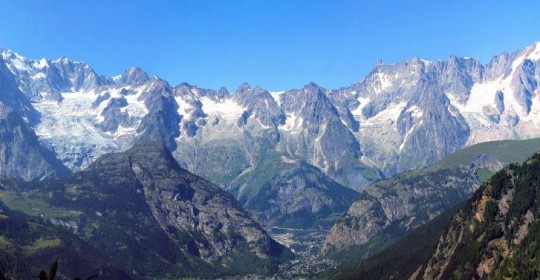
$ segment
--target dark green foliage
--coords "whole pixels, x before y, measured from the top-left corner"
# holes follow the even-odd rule
[[[457,279],[470,279],[474,276],[476,265],[480,259],[479,258],[481,246],[484,245],[476,239],[476,235],[465,229],[462,241],[458,245],[456,249],[456,253],[452,255],[451,259],[443,274],[443,278],[446,279],[454,278]]]
[[[41,271],[38,276],[39,280],[53,280],[55,279],[58,266],[58,261],[55,261],[51,266],[49,276],[45,271]]]
[[[39,280],[55,280],[58,267],[58,261],[55,261],[51,266],[49,276],[45,271],[41,271],[38,276]],[[94,275],[87,278],[85,279],[88,280],[93,279],[99,277],[96,275]],[[74,280],[81,280],[81,278],[79,277],[75,277]]]
[[[50,260],[57,259],[63,274],[72,275],[92,275],[100,272],[109,279],[130,279],[134,278],[120,266],[91,247],[68,231],[45,223],[37,218],[30,217],[24,214],[9,210],[0,200],[0,237],[3,241],[0,245],[0,271],[5,277],[17,279],[27,279],[36,278],[41,268],[50,266]],[[54,263],[48,274],[42,270],[41,275],[53,279],[56,274]],[[41,240],[57,240],[57,242],[46,245],[40,243]]]
[[[277,272],[278,268],[278,263],[271,259],[262,259],[258,257],[253,253],[249,253],[248,244],[243,242],[240,247],[238,251],[241,252],[248,252],[246,253],[234,253],[230,255],[234,260],[228,264],[228,271],[234,271],[236,275],[252,274],[263,275],[267,275],[272,274]],[[280,260],[284,261],[293,257],[292,253],[287,250],[283,250],[281,246],[276,246],[272,247],[279,251],[271,253],[274,255],[278,255],[282,256]],[[226,275],[226,273],[222,273],[221,275]]]
[[[493,274],[493,279],[506,279],[510,278],[515,279],[540,279],[540,222],[535,222],[529,226],[529,233],[520,245],[516,251],[516,254],[509,259],[504,260],[500,263],[499,267]]]

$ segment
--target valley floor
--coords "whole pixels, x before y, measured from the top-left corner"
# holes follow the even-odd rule
[[[266,229],[275,240],[292,250],[297,255],[295,259],[280,266],[279,272],[275,275],[275,279],[293,279],[312,278],[317,274],[322,272],[335,264],[332,260],[318,257],[319,252],[329,230],[309,230],[289,228],[272,227]]]

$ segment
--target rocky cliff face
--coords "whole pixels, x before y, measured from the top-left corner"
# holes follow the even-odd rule
[[[55,218],[56,223],[69,225],[78,235],[105,255],[133,270],[136,274],[158,276],[167,274],[179,276],[196,275],[208,277],[227,274],[259,273],[264,274],[275,270],[279,259],[290,256],[287,250],[272,239],[250,216],[233,197],[215,185],[180,168],[165,146],[155,143],[134,146],[124,153],[103,155],[84,171],[65,179],[50,181],[36,187],[36,195],[50,202],[54,206],[81,213],[75,217]],[[257,264],[248,268],[246,261]]]
[[[407,172],[390,179],[377,182],[367,187],[358,200],[352,204],[348,211],[337,222],[327,236],[321,252],[324,255],[332,255],[355,250],[363,251],[364,258],[373,254],[384,248],[385,242],[380,241],[386,239],[390,242],[400,237],[405,233],[427,222],[444,211],[464,200],[478,187],[478,180],[475,174],[475,170],[469,167],[456,167],[456,168],[433,171],[424,170]],[[378,242],[382,242],[379,247],[360,250]]]
[[[69,175],[70,172],[55,156],[52,152],[42,147],[39,142],[35,133],[31,130],[18,112],[6,106],[0,102],[0,176],[4,177],[21,179],[26,181],[37,180],[41,180],[52,177]]]
[[[318,167],[331,177],[335,178],[338,182],[353,186],[365,184],[366,180],[362,175],[362,171],[369,168],[361,162],[362,153],[360,144],[346,124],[342,119],[338,110],[329,97],[330,91],[320,87],[312,82],[302,89],[288,91],[279,96],[281,104],[288,115],[285,125],[281,130],[284,140],[282,146],[277,147],[291,156],[299,156],[305,159],[310,163]]]

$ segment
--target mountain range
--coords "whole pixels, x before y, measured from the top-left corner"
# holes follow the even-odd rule
[[[536,91],[540,73],[535,66],[540,59],[540,42],[521,50],[496,56],[485,66],[473,58],[450,57],[447,61],[425,61],[417,58],[389,65],[379,65],[360,82],[337,90],[328,90],[311,83],[302,88],[283,92],[271,92],[244,84],[231,94],[224,88],[217,90],[204,89],[184,83],[174,87],[158,77],[150,77],[136,66],[115,77],[106,77],[98,74],[87,64],[63,58],[55,60],[26,58],[9,50],[2,51],[1,71],[6,97],[10,95],[9,107],[17,111],[35,133],[41,145],[50,150],[72,171],[84,169],[99,155],[113,151],[125,150],[134,143],[154,138],[161,138],[184,168],[223,185],[229,184],[242,173],[250,172],[267,152],[279,152],[287,159],[301,158],[338,182],[354,189],[361,189],[374,179],[390,176],[402,171],[426,166],[461,148],[480,142],[538,136],[538,98]]]
[[[421,169],[444,159],[467,158],[462,149],[489,141],[540,137],[540,98],[537,87],[540,80],[540,42],[514,52],[498,54],[485,65],[473,58],[451,56],[448,60],[429,61],[417,58],[392,64],[379,64],[359,82],[339,89],[325,89],[312,82],[300,89],[272,92],[243,83],[236,91],[206,89],[184,83],[175,86],[156,76],[151,76],[134,66],[114,78],[100,75],[84,62],[77,62],[64,57],[55,60],[26,58],[10,50],[0,50],[0,176],[11,180],[29,188],[25,199],[36,199],[54,208],[67,208],[78,213],[97,202],[91,216],[70,216],[66,221],[55,217],[53,223],[70,228],[88,245],[115,261],[142,255],[142,251],[164,250],[157,259],[136,258],[122,265],[138,274],[152,273],[152,267],[165,267],[168,275],[198,275],[197,267],[205,267],[211,275],[224,275],[231,271],[266,273],[274,271],[281,258],[290,258],[288,251],[272,239],[263,228],[274,227],[287,230],[331,230],[322,249],[324,255],[374,243],[375,249],[361,252],[368,255],[379,251],[407,232],[427,222],[471,195],[487,176],[517,158],[492,156],[494,149],[456,164]],[[262,271],[242,270],[246,256],[255,256]],[[99,226],[103,220],[127,227],[119,229]],[[96,226],[105,232],[104,236],[77,231],[81,229],[92,231]],[[165,242],[154,248],[147,242],[156,238]],[[119,194],[126,205],[112,203]],[[121,237],[109,248],[110,236]],[[126,209],[135,217],[118,214]],[[200,225],[199,214],[209,223]],[[191,213],[184,218],[178,213]],[[217,221],[228,220],[227,226]]]

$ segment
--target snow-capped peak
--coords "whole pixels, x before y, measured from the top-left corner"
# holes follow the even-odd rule
[[[2,57],[5,59],[14,59],[25,60],[26,58],[15,52],[9,49],[1,49]]]
[[[537,42],[529,48],[528,55],[527,53],[527,58],[533,61],[535,61],[540,60],[540,41],[538,42]]]
[[[11,71],[26,71],[27,67],[28,59],[11,50],[7,49],[3,51],[2,52],[2,57],[7,64]]]
[[[61,57],[56,59],[51,62],[60,63],[67,63],[71,61],[65,56],[63,56]]]

